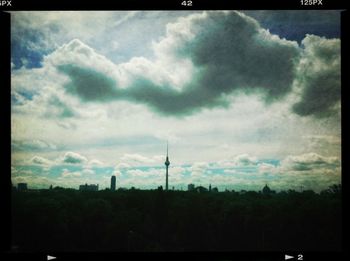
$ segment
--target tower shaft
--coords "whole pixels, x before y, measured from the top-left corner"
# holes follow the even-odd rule
[[[166,182],[165,189],[167,192],[168,188],[168,168],[170,164],[169,158],[168,155],[168,141],[167,144],[167,152],[165,164],[166,168]]]
[[[166,188],[165,188],[167,192],[168,188],[168,165],[166,165]]]

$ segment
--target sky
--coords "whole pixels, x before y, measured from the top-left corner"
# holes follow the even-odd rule
[[[315,10],[303,11],[187,11],[45,12],[11,12],[11,178],[14,185],[24,181],[31,188],[47,188],[51,185],[77,189],[80,184],[98,184],[100,189],[109,187],[112,174],[117,177],[117,187],[149,189],[165,186],[165,161],[167,141],[169,145],[169,188],[186,190],[188,184],[217,187],[221,190],[261,190],[266,183],[276,191],[292,189],[320,191],[333,184],[341,184],[340,12]]]

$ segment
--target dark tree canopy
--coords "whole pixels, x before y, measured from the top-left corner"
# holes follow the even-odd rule
[[[20,251],[65,251],[74,252],[101,251],[105,252],[128,251],[270,251],[286,250],[307,251],[322,251],[341,250],[341,186],[335,185],[319,194],[312,191],[297,192],[293,191],[281,192],[267,195],[251,191],[243,193],[234,192],[204,193],[178,191],[144,190],[82,192],[66,189],[57,189],[21,192],[13,191],[12,198],[12,217],[13,245]]]

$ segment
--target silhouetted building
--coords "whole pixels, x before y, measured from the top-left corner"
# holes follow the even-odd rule
[[[219,192],[217,187],[215,187],[211,189],[211,192],[215,193]]]
[[[195,189],[195,185],[193,184],[188,184],[188,191],[194,191]]]
[[[87,184],[83,185],[80,185],[79,188],[80,191],[98,191],[98,185],[92,184],[89,185]]]
[[[211,183],[209,186],[209,192],[211,192]]]
[[[267,184],[263,187],[262,192],[263,194],[267,195],[272,193],[272,191],[267,185]]]
[[[208,192],[208,189],[202,186],[199,186],[194,189],[199,193]]]
[[[168,168],[170,164],[169,158],[168,155],[168,142],[167,145],[167,152],[165,164],[166,168],[166,187],[165,189],[167,192],[168,188]]]
[[[53,190],[58,191],[65,190],[65,188],[59,186],[55,186],[53,189]]]
[[[18,183],[17,186],[17,190],[20,191],[25,191],[29,188],[27,188],[27,183]]]
[[[116,189],[116,176],[113,175],[111,178],[111,191],[115,191]]]

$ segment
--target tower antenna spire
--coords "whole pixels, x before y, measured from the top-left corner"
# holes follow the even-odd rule
[[[165,188],[167,192],[168,189],[168,168],[170,164],[169,158],[168,155],[168,139],[167,142],[167,151],[165,164],[166,168],[166,184]]]

